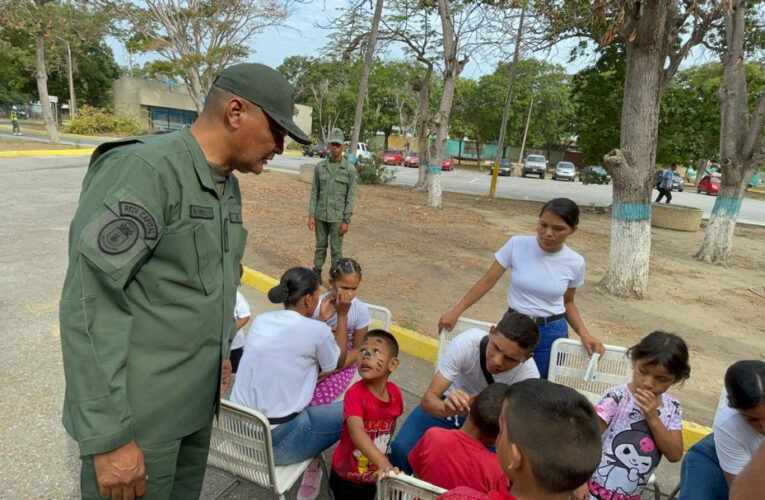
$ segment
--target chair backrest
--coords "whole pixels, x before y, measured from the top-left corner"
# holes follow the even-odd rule
[[[277,486],[269,422],[262,413],[222,399],[219,415],[214,422],[211,438],[208,464],[248,480],[260,486],[276,492]]]
[[[382,478],[378,483],[376,498],[378,500],[434,500],[447,490],[404,474],[392,474]]]
[[[578,340],[568,339],[558,339],[553,344],[550,357],[550,364],[548,380],[573,388],[583,394],[593,403],[597,402],[602,394],[611,387],[629,382],[632,377],[632,364],[626,355],[627,349],[621,346],[605,345],[605,353],[601,356],[594,354],[591,358],[587,353],[583,345]]]
[[[375,329],[383,329],[390,332],[392,321],[392,315],[390,310],[382,306],[366,304],[372,321],[369,327],[370,330]]]
[[[468,318],[460,317],[451,331],[444,329],[441,330],[439,337],[439,343],[436,366],[447,350],[451,340],[461,333],[472,328],[477,328],[485,330],[488,333],[490,329],[495,324]]]

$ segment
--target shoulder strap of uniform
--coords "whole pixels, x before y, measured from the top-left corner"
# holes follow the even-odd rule
[[[142,142],[140,138],[136,137],[132,137],[125,139],[103,143],[96,148],[92,154],[90,160],[91,165],[95,163],[97,159],[107,152],[118,147],[124,146],[138,142]]]

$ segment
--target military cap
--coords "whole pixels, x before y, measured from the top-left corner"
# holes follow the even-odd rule
[[[294,89],[282,74],[265,65],[256,63],[240,63],[225,68],[214,81],[213,85],[245,99],[260,107],[268,116],[285,129],[290,137],[302,144],[310,144],[310,138],[293,122],[294,98]]]
[[[343,144],[345,140],[344,135],[341,129],[337,128],[333,128],[330,133],[328,137],[328,141],[330,144],[334,143]]]

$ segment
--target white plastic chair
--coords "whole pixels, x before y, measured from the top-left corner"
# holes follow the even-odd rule
[[[458,335],[469,329],[476,328],[484,330],[488,333],[490,329],[494,324],[489,322],[481,321],[468,318],[460,317],[451,331],[444,329],[441,330],[439,337],[439,344],[436,362],[436,368],[440,360],[445,354],[451,341]]]
[[[377,486],[376,500],[436,500],[438,496],[446,492],[446,490],[426,482],[404,474],[390,474],[380,479]]]
[[[383,329],[389,332],[392,322],[392,315],[390,310],[382,306],[367,304],[366,303],[372,322],[369,327],[369,330],[376,329]]]
[[[300,478],[312,459],[285,466],[274,466],[274,460],[269,421],[262,413],[222,399],[219,416],[214,422],[209,450],[208,464],[235,475],[271,491],[276,499],[285,500],[286,494]]]
[[[602,356],[595,352],[590,358],[580,341],[571,339],[558,339],[553,344],[550,357],[550,366],[548,376],[549,381],[573,388],[588,398],[592,404],[597,403],[603,393],[611,387],[628,383],[632,380],[632,364],[627,355],[627,349],[620,346],[604,345],[605,352]],[[646,484],[653,488],[655,500],[660,500],[661,492],[653,473]]]

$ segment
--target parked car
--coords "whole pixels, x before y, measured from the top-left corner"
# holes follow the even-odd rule
[[[404,156],[402,151],[389,149],[383,152],[382,159],[382,163],[386,165],[401,165],[404,160]]]
[[[454,169],[454,165],[453,156],[450,154],[446,154],[445,153],[444,158],[442,161],[442,170],[451,171],[455,170]]]
[[[419,168],[419,153],[416,151],[410,151],[409,155],[405,158],[404,162],[404,166],[406,167]]]
[[[512,176],[512,167],[511,163],[509,159],[501,159],[500,162],[498,173],[499,176]]]
[[[545,157],[540,155],[529,155],[525,160],[521,170],[522,177],[526,177],[527,174],[539,175],[539,179],[544,179],[546,171],[547,165]]]
[[[601,166],[587,166],[580,171],[580,179],[583,184],[609,184],[611,180],[611,177],[605,169]]]
[[[685,188],[684,182],[682,178],[678,173],[674,173],[673,179],[673,183],[671,189],[676,191],[683,192]],[[665,170],[658,170],[654,172],[653,181],[653,186],[657,187],[663,176]]]
[[[312,157],[317,156],[321,158],[325,158],[329,155],[327,146],[323,143],[320,143],[310,148],[304,148],[303,153],[304,156]]]
[[[552,176],[552,180],[560,180],[558,179],[567,180],[573,182],[575,181],[576,173],[576,169],[574,164],[570,162],[558,162]]]
[[[702,179],[697,186],[697,193],[705,192],[709,195],[715,196],[718,194],[721,184],[721,178],[720,174],[706,174]]]

